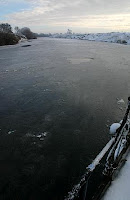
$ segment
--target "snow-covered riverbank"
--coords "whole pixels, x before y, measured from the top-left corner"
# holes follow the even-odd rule
[[[113,43],[128,44],[130,44],[130,33],[127,33],[123,32],[125,33],[116,32],[113,32],[109,33],[102,33],[92,34],[94,33],[86,34],[73,34],[75,33],[70,34],[64,33],[66,34],[58,34],[58,33],[51,35],[51,37],[56,38],[60,38],[75,39],[87,40],[92,41],[110,42]]]

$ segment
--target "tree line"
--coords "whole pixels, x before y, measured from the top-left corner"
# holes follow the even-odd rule
[[[10,24],[6,23],[2,23],[1,25],[0,23],[0,46],[7,45],[13,45],[18,43],[21,38],[30,39],[35,39],[37,38],[36,34],[31,31],[30,28],[26,27],[20,29],[19,27],[15,27],[15,32],[12,31],[12,28]]]

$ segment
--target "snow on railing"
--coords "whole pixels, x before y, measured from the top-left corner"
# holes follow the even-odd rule
[[[100,164],[100,162],[104,156],[106,154],[113,144],[115,140],[115,138],[112,138],[106,145],[102,150],[93,161],[87,168],[86,166],[87,172],[82,176],[84,177],[80,180],[79,184],[75,185],[72,189],[72,191],[68,192],[68,196],[64,198],[66,199],[64,200],[74,200],[75,197],[77,197],[81,188],[86,182],[86,177],[90,177],[90,175],[94,170],[96,167],[96,166]]]

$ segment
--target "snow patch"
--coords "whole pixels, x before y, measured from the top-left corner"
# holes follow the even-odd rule
[[[123,33],[119,32],[104,33],[100,33],[94,34],[95,33],[85,34],[77,34],[71,33],[70,35],[68,32],[64,34],[57,34],[59,33],[53,34],[49,37],[55,38],[59,38],[74,39],[87,40],[91,41],[108,42],[113,43],[126,44],[130,44],[130,33],[122,32]]]
[[[121,126],[120,123],[113,123],[110,127],[110,134],[115,134],[117,129]]]

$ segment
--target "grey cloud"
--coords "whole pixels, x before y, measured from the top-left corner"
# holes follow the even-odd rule
[[[55,26],[56,24],[59,26],[67,26],[67,24],[72,25],[70,24],[77,26],[78,21],[79,22],[79,26],[83,26],[83,20],[102,21],[103,22],[104,21],[113,23],[116,19],[107,18],[107,15],[129,14],[130,12],[130,1],[128,0],[112,0],[107,1],[105,0],[77,0],[73,1],[67,0],[23,0],[25,1],[29,3],[30,3],[31,8],[30,10],[26,10],[22,12],[12,14],[7,16],[11,23],[19,25],[19,24],[24,25],[37,25],[35,26],[42,25],[46,25]],[[117,18],[117,22],[123,21],[123,19]],[[87,23],[86,21],[84,22]]]
[[[67,0],[36,0],[25,0],[31,3],[33,3],[38,6],[42,6],[47,5],[52,8],[56,6],[56,4],[58,8],[59,6],[59,11],[60,11],[67,14],[68,12],[70,13],[74,13],[87,14],[85,13],[92,14],[104,14],[117,13],[122,12],[120,13],[127,12],[127,14],[130,10],[130,1],[128,0],[123,0],[125,1],[119,0],[108,0],[110,1],[102,0],[77,0],[73,1]]]

